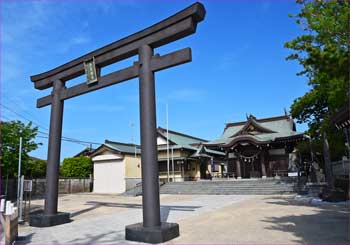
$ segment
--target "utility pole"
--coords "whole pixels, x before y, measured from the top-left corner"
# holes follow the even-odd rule
[[[174,165],[174,153],[173,155],[174,151],[173,153],[173,148],[171,149],[172,151],[172,174],[173,178],[172,181],[175,182],[175,178]]]
[[[21,222],[23,222],[22,214],[23,188],[24,176],[21,176],[21,165],[22,147],[22,137],[20,137],[19,149],[19,153],[18,170],[18,181],[17,198],[17,206],[19,213],[19,217],[18,221]]]
[[[170,175],[169,168],[170,163],[169,162],[169,129],[168,108],[168,101],[167,99],[166,108],[166,118],[167,134],[167,179],[168,183],[170,182],[169,175]]]
[[[22,147],[22,137],[20,137],[19,149],[19,153],[18,168],[18,180],[17,197],[17,206],[19,206],[20,196],[20,187],[21,171],[21,163]]]
[[[137,149],[135,136],[134,123],[130,122],[130,126],[132,130],[132,137],[131,139],[133,145],[134,143],[134,156],[136,159],[137,155]]]

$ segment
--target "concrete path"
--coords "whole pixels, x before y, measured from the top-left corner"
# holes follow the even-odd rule
[[[162,221],[177,222],[180,226],[180,237],[168,242],[178,244],[206,244],[253,243],[305,244],[320,244],[349,243],[349,207],[344,205],[329,205],[315,206],[295,201],[292,196],[218,196],[212,195],[208,196],[188,195],[161,195],[161,213]],[[59,206],[60,211],[66,211],[71,213],[73,222],[55,227],[43,228],[37,228],[26,226],[20,227],[20,234],[24,239],[19,243],[46,244],[100,244],[133,243],[124,239],[126,225],[142,221],[141,197],[128,197],[105,195],[81,194],[79,195],[67,195],[60,198]],[[43,201],[36,201],[32,204],[42,205]]]

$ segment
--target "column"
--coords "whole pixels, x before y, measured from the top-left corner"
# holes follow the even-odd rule
[[[265,167],[269,168],[266,170],[268,170],[267,173],[267,177],[272,177],[272,173],[271,166],[269,159],[269,154],[270,153],[266,152],[265,159]]]
[[[156,136],[157,138],[156,127],[156,114],[155,91],[155,83],[154,74],[151,70],[151,59],[153,54],[153,50],[149,45],[144,45],[139,48],[139,59],[140,63],[139,74],[140,112],[141,147],[142,181],[142,199],[143,223],[132,224],[125,227],[125,239],[128,240],[152,244],[165,242],[179,236],[179,224],[173,223],[161,222],[160,215],[159,180],[157,147]]]
[[[153,54],[153,50],[149,45],[145,45],[139,48],[139,54],[140,68],[139,72],[140,114],[141,146],[142,178],[142,188],[143,196],[142,200],[143,206],[143,227],[151,227],[160,226],[160,211],[159,188],[159,179],[157,155],[156,128],[156,115],[155,92],[155,83],[154,74],[151,70],[151,59]]]
[[[261,168],[261,172],[262,178],[266,178],[266,173],[265,158],[265,153],[263,150],[260,154]]]
[[[59,172],[60,160],[61,142],[62,130],[63,112],[64,102],[60,98],[60,93],[65,87],[64,82],[60,80],[57,80],[53,82],[52,101],[50,119],[50,123],[48,147],[47,167],[46,172],[45,203],[43,213],[40,212],[30,215],[29,225],[37,227],[48,227],[62,224],[70,222],[70,213],[58,212],[57,208],[58,200],[58,194]]]
[[[240,161],[237,157],[235,160],[236,166],[236,171],[237,179],[241,179],[241,170]]]
[[[44,214],[49,215],[53,215],[57,214],[58,192],[59,171],[60,159],[61,143],[62,127],[63,115],[64,101],[60,99],[60,93],[64,86],[64,82],[60,80],[56,80],[53,84],[52,101],[50,119],[49,139],[48,144],[48,154],[46,176],[46,194],[45,203]]]

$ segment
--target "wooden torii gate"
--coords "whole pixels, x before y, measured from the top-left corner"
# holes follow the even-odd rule
[[[143,222],[126,227],[126,239],[143,242],[154,243],[161,243],[179,236],[179,224],[160,222],[159,178],[157,155],[156,130],[155,81],[154,76],[155,72],[191,61],[191,49],[187,48],[161,56],[152,54],[154,49],[192,34],[196,32],[197,23],[203,20],[205,16],[205,7],[200,3],[196,3],[152,26],[80,57],[46,72],[30,77],[36,89],[43,90],[52,87],[52,91],[50,95],[37,99],[37,108],[51,105],[50,125],[48,149],[48,158],[46,176],[46,191],[44,213],[31,216],[30,225],[42,227],[62,224],[70,221],[69,213],[57,212],[59,170],[64,100],[128,80],[139,77],[140,115],[141,145],[142,179]],[[101,76],[100,72],[101,68],[122,60],[129,58],[136,55],[140,56],[138,61],[126,68]],[[65,86],[68,81],[85,74],[88,82],[69,87]]]

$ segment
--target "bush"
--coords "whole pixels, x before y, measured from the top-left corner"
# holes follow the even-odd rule
[[[73,158],[65,158],[60,168],[60,175],[63,177],[78,177],[82,178],[87,177],[92,173],[93,164],[91,159],[87,157],[77,157]]]

